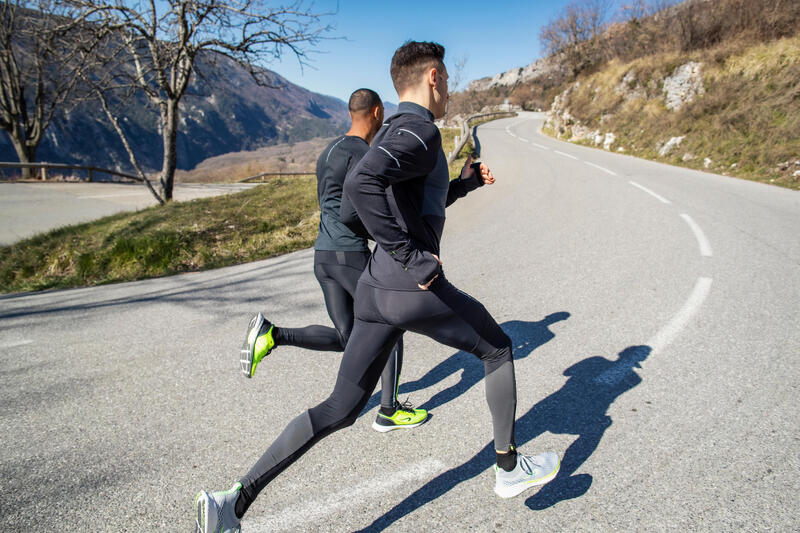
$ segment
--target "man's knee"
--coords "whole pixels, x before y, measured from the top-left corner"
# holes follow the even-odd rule
[[[369,397],[369,394],[358,394],[356,390],[352,389],[346,392],[350,394],[342,394],[336,391],[327,399],[320,404],[309,410],[312,426],[315,432],[325,431],[326,432],[332,432],[350,426],[357,420],[358,416]]]
[[[341,346],[342,352],[345,349],[351,332],[350,330],[343,330],[336,328],[338,339]]]
[[[498,368],[508,361],[513,361],[513,356],[511,339],[501,330],[492,344],[484,342],[486,345],[486,348],[476,355],[485,363],[487,373],[491,372]]]

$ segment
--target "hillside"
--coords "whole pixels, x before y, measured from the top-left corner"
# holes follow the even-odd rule
[[[548,114],[545,130],[559,138],[678,165],[800,189],[800,40],[800,36],[768,43],[732,49],[725,45],[687,55],[661,54],[628,62],[611,61],[602,71],[580,78],[556,97]]]
[[[549,111],[545,132],[566,140],[707,171],[800,189],[800,3],[783,0],[688,0],[656,11],[616,20],[590,38],[570,41],[549,55],[533,64],[471,82],[465,91],[452,96],[448,114],[467,114],[508,101],[525,109]]]
[[[258,86],[245,70],[226,58],[206,56],[198,58],[198,67],[186,96],[181,103],[181,119],[178,137],[178,168],[188,170],[207,158],[225,153],[256,149],[263,146],[304,141],[317,137],[329,137],[342,133],[350,123],[346,103],[336,98],[311,92],[289,82],[275,73],[271,73],[273,88]],[[71,112],[56,116],[38,150],[36,158],[40,161],[94,165],[130,171],[125,150],[96,103],[81,104]],[[119,114],[135,145],[134,149],[148,170],[160,169],[162,153],[156,113],[142,98],[125,103]],[[0,160],[17,161],[16,153],[4,133],[0,138]]]

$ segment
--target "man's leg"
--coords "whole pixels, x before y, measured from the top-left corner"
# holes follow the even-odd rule
[[[516,386],[511,341],[481,303],[453,286],[443,277],[433,283],[428,291],[391,291],[375,289],[373,300],[383,320],[403,329],[423,334],[449,346],[475,354],[484,364],[486,397],[492,418],[494,441],[498,464],[496,492],[503,497],[510,497],[532,486],[542,484],[554,478],[559,468],[558,456],[550,452],[532,457],[517,454],[514,441],[514,427],[516,404]]]
[[[315,255],[315,274],[322,286],[327,309],[336,329],[343,340],[343,346],[347,344],[353,322],[353,301],[359,278],[369,260],[369,253],[353,252],[323,252],[317,251]],[[402,337],[400,338],[394,348],[381,375],[381,406],[372,427],[381,433],[397,429],[407,429],[417,427],[427,419],[427,410],[415,409],[408,403],[401,405],[397,398],[403,355]],[[325,285],[334,284],[340,289],[346,291],[346,298],[331,290],[326,290]]]
[[[241,517],[258,494],[277,476],[317,442],[329,434],[352,424],[369,399],[392,348],[403,331],[385,324],[363,322],[356,320],[350,342],[345,350],[333,392],[325,401],[295,418],[279,436],[247,474],[240,480],[241,490],[236,506],[236,516]]]

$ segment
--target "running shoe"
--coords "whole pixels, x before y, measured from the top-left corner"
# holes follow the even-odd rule
[[[275,346],[273,335],[274,325],[264,318],[263,314],[259,313],[250,322],[245,340],[240,351],[240,368],[247,378],[252,378],[255,372],[257,366],[261,361],[265,357],[270,353]]]
[[[547,452],[534,456],[529,456],[517,453],[517,463],[513,471],[507,472],[494,464],[496,482],[494,490],[499,497],[506,498],[513,497],[532,487],[545,484],[555,478],[560,468],[560,461],[558,455],[553,452]]]
[[[414,409],[410,403],[407,401],[402,404],[398,403],[397,411],[390,416],[385,415],[379,411],[375,421],[372,425],[373,429],[379,432],[386,432],[397,429],[409,429],[419,426],[427,420],[428,414],[426,410],[422,409]]]
[[[197,533],[241,533],[240,519],[236,517],[235,506],[242,487],[241,483],[236,483],[230,490],[210,493],[203,491],[199,492],[195,499]]]

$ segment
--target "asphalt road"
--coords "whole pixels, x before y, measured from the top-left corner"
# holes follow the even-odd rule
[[[370,429],[378,395],[354,426],[325,438],[264,491],[243,521],[244,532],[457,531],[788,531],[800,529],[800,424],[797,412],[800,377],[800,192],[672,167],[555,141],[537,134],[541,116],[525,115],[480,126],[483,159],[493,168],[498,183],[476,191],[450,208],[442,258],[450,280],[483,302],[514,340],[518,387],[517,442],[522,452],[557,450],[564,460],[560,476],[542,489],[507,501],[494,496],[490,420],[484,397],[482,366],[471,356],[408,334],[400,395],[432,411],[430,422],[414,430],[379,434]],[[0,529],[16,531],[191,531],[193,497],[198,489],[225,489],[246,472],[292,417],[323,399],[332,387],[340,356],[281,347],[262,363],[253,381],[239,375],[237,354],[249,317],[259,309],[279,325],[328,324],[321,295],[312,273],[312,252],[308,250],[269,260],[201,273],[117,285],[0,298]]]
[[[0,183],[0,245],[7,245],[28,237],[63,226],[85,222],[124,211],[132,211],[156,205],[157,201],[143,184],[138,184],[91,182],[19,182],[15,183]],[[173,191],[174,199],[180,201],[231,193],[254,186],[249,184],[176,184]]]

